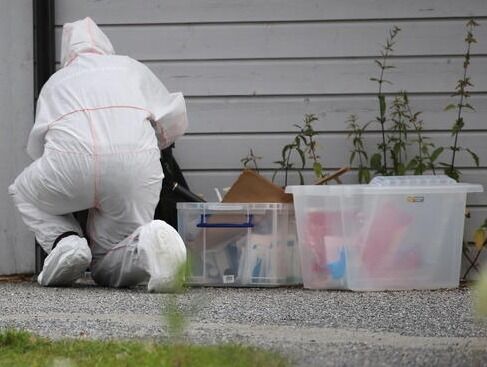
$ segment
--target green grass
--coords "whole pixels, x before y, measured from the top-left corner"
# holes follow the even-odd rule
[[[105,341],[70,339],[55,341],[37,336],[24,331],[10,330],[0,331],[0,366],[18,367],[22,366],[37,367],[43,366],[54,367],[78,367],[87,366],[91,367],[100,366],[106,367],[115,366],[169,366],[180,367],[189,366],[193,367],[230,366],[234,367],[259,366],[274,367],[289,366],[288,362],[281,356],[254,348],[235,345],[206,346],[163,344],[153,342],[135,341]]]

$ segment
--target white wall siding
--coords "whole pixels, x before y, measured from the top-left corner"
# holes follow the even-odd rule
[[[69,22],[74,19],[89,16],[96,17],[99,23],[105,24],[204,23],[213,22],[217,23],[242,22],[280,21],[308,21],[382,19],[390,19],[459,18],[471,16],[485,16],[485,3],[481,0],[368,0],[207,0],[94,0],[58,0],[56,4],[56,16],[59,23]]]
[[[15,209],[6,189],[20,171],[29,163],[25,150],[27,135],[33,123],[33,47],[32,24],[32,0],[0,0],[0,148],[0,275],[20,273],[32,273],[34,269],[34,238],[26,229]]]
[[[206,196],[209,201],[217,199],[212,188],[231,185],[241,169],[240,159],[252,148],[256,154],[264,157],[260,163],[265,175],[272,175],[273,162],[279,158],[281,146],[293,138],[293,124],[301,122],[304,113],[314,113],[320,118],[315,128],[321,132],[322,155],[326,167],[333,169],[348,164],[349,150],[345,120],[355,112],[364,123],[377,115],[376,84],[368,79],[377,76],[378,70],[373,61],[378,55],[390,28],[394,25],[401,27],[392,61],[396,68],[388,72],[387,77],[394,84],[385,86],[385,91],[390,94],[407,89],[413,109],[422,112],[426,133],[438,144],[449,146],[451,141],[450,129],[456,117],[454,111],[444,112],[444,106],[456,101],[450,96],[462,74],[465,31],[465,22],[474,15],[480,25],[474,30],[478,43],[473,45],[470,73],[474,84],[470,101],[477,112],[465,112],[465,131],[461,136],[461,145],[469,147],[480,155],[480,168],[476,168],[467,156],[458,158],[464,181],[487,184],[487,2],[483,0],[305,0],[142,0],[138,1],[122,0],[59,0],[56,4],[57,39],[59,43],[61,24],[90,15],[111,38],[117,51],[143,61],[163,80],[170,90],[183,92],[187,99],[190,122],[189,133],[176,144],[176,156],[193,190]],[[467,224],[468,232],[487,215],[487,194],[475,194],[468,199],[475,210]],[[378,133],[372,132],[365,137],[371,146],[377,141]],[[346,180],[352,182],[355,175],[348,175]],[[313,176],[308,172],[309,183]]]

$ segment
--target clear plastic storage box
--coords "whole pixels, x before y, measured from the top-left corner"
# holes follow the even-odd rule
[[[467,192],[483,192],[482,186],[459,183],[445,176],[404,176],[400,177],[376,177],[369,185],[288,186],[285,191],[293,194],[297,225],[304,288],[321,289],[381,290],[455,288],[459,285],[460,267]]]
[[[299,250],[298,251],[294,209],[292,204],[268,203],[178,203],[178,230],[184,241],[188,250],[189,284],[208,286],[278,286],[302,284],[300,269]]]

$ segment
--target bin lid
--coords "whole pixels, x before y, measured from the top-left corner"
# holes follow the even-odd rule
[[[250,210],[293,210],[294,208],[293,204],[283,203],[232,203],[210,202],[177,202],[177,209],[186,210],[202,210],[225,211]]]
[[[380,176],[376,177],[368,184],[342,185],[328,185],[324,186],[314,185],[297,185],[287,186],[285,192],[297,195],[343,195],[366,194],[411,193],[462,193],[483,192],[483,185],[477,184],[459,183],[445,175],[425,175],[421,176]]]

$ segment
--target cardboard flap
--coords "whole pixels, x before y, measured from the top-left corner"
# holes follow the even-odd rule
[[[293,199],[292,194],[286,194],[282,188],[276,185],[266,178],[251,170],[244,170],[221,201],[227,203],[292,203]]]

